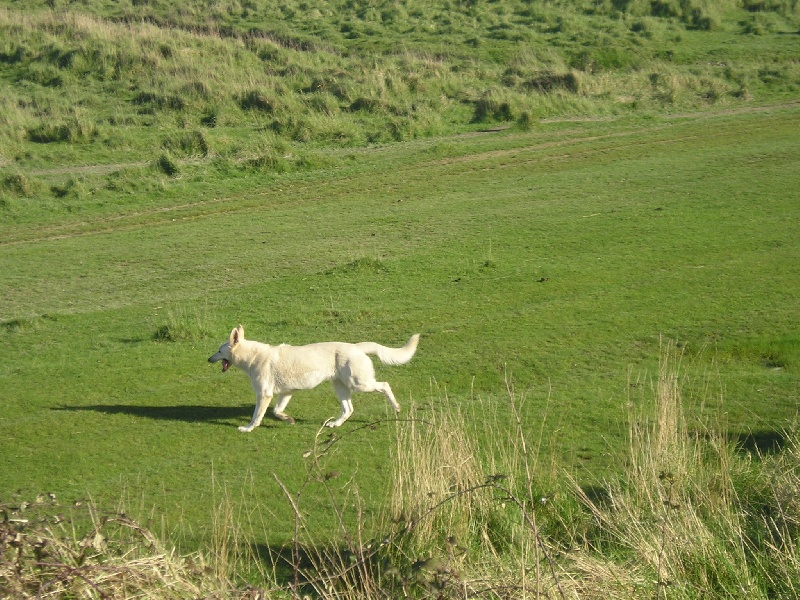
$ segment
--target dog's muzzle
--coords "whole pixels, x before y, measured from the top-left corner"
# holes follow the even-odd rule
[[[217,362],[222,361],[222,372],[226,372],[231,364],[229,360],[219,357],[217,353],[208,359],[208,362],[213,363]]]

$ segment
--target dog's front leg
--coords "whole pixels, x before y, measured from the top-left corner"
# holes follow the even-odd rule
[[[237,429],[242,432],[251,432],[255,427],[259,426],[266,412],[272,397],[262,392],[257,394],[257,400],[252,419],[250,423],[246,426],[241,426]]]

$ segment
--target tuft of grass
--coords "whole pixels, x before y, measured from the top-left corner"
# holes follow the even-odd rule
[[[506,93],[498,89],[489,89],[481,94],[480,98],[476,99],[473,120],[474,123],[482,123],[505,122],[515,119],[511,101]]]
[[[18,172],[8,174],[3,177],[0,189],[5,193],[20,197],[30,197],[34,195],[38,187],[35,181],[22,172]]]
[[[33,143],[40,144],[71,143],[72,144],[90,141],[98,136],[98,125],[92,121],[88,115],[82,116],[71,116],[62,122],[44,122],[28,128],[26,132],[26,138]]]
[[[177,177],[180,173],[180,168],[178,163],[169,152],[163,152],[154,162],[154,168],[169,177]]]
[[[515,123],[515,127],[521,131],[527,132],[534,128],[536,124],[536,119],[527,111],[523,111],[517,118]]]
[[[205,134],[201,131],[194,131],[168,137],[162,144],[162,149],[166,152],[173,156],[192,157],[205,157],[209,155],[210,151],[209,143]]]
[[[58,184],[51,186],[50,191],[57,198],[62,198],[70,197],[78,200],[82,198],[88,193],[85,185],[81,178],[74,177],[70,177],[67,181],[62,184]]]
[[[392,463],[392,488],[390,493],[387,520],[408,528],[409,535],[405,540],[410,551],[421,554],[437,547],[443,547],[448,539],[462,545],[480,545],[490,538],[488,531],[496,507],[490,493],[462,493],[482,483],[485,477],[476,440],[469,435],[464,415],[455,409],[451,411],[425,411],[426,418],[418,411],[413,411],[409,420],[398,424],[395,453]],[[440,501],[450,498],[439,507]]]
[[[199,341],[209,338],[215,330],[213,318],[209,316],[208,311],[195,311],[179,308],[175,309],[171,308],[167,310],[165,323],[158,327],[152,335],[153,341],[168,342],[176,342]]]

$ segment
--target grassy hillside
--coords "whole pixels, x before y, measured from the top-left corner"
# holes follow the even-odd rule
[[[514,122],[525,129],[548,117],[604,116],[744,105],[795,96],[800,85],[797,36],[800,9],[791,1],[747,2],[520,2],[257,2],[50,2],[0,2],[0,184],[1,218],[29,218],[28,197],[47,212],[108,203],[125,193],[159,195],[168,181],[201,163],[205,178],[230,177],[251,169],[268,172],[314,168],[326,160],[319,147],[354,147],[454,133]]]

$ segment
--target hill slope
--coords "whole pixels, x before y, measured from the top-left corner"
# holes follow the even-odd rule
[[[49,0],[45,2],[0,2],[0,200],[9,219],[17,198],[64,199],[124,191],[158,193],[165,179],[179,175],[183,161],[212,158],[226,163],[227,177],[245,168],[272,171],[317,167],[321,146],[353,147],[461,132],[508,122],[527,129],[544,117],[602,116],[756,103],[796,96],[800,85],[800,44],[796,44],[800,12],[790,1],[703,2],[697,1],[527,2],[316,1],[287,3],[228,0],[213,3],[88,1],[77,4]],[[53,172],[53,166],[111,165],[94,173]],[[118,175],[120,165],[153,165],[149,172]]]

